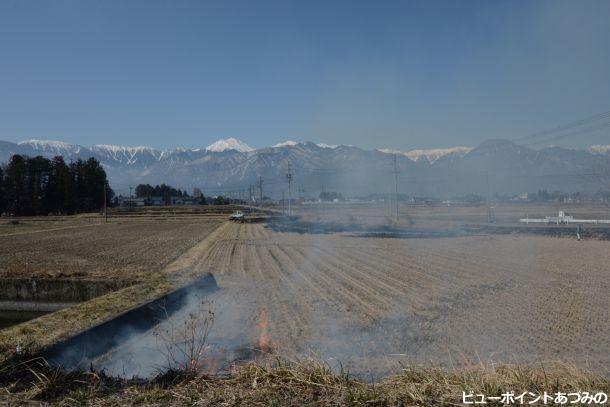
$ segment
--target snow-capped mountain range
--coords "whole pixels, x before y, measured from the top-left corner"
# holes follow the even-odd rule
[[[234,151],[245,153],[256,151],[256,149],[250,146],[243,141],[233,138],[218,140],[204,148],[160,150],[145,146],[122,146],[102,144],[95,145],[87,149],[126,164],[134,164],[143,156],[149,156],[157,160],[177,152],[194,151],[217,152]],[[431,163],[446,155],[466,155],[472,148],[460,146],[455,147],[435,149],[423,149],[411,150],[406,152],[394,149],[378,149],[381,153],[403,155],[414,161],[419,161],[425,158]],[[79,154],[85,147],[60,141],[31,139],[16,143],[24,147],[28,146],[43,153],[63,155],[67,152],[71,154]],[[292,147],[309,144],[307,142],[300,142],[289,140],[270,146],[274,148]],[[608,152],[608,146],[593,146],[589,149],[593,152]],[[317,147],[328,149],[335,149],[340,146],[321,143],[316,143]]]
[[[130,185],[167,183],[188,190],[196,186],[211,194],[244,189],[257,182],[259,175],[264,178],[265,194],[280,194],[286,187],[286,174],[289,162],[292,169],[295,186],[300,195],[316,197],[322,187],[349,195],[365,195],[371,193],[385,193],[394,189],[393,162],[396,156],[401,191],[420,196],[450,196],[486,192],[486,175],[488,173],[493,192],[510,194],[533,191],[540,189],[569,191],[595,191],[608,188],[610,181],[610,146],[592,146],[585,151],[553,147],[535,150],[504,140],[489,140],[476,147],[458,147],[404,151],[389,149],[367,150],[352,146],[306,142],[286,141],[267,147],[256,149],[234,138],[217,141],[204,148],[179,148],[163,150],[143,146],[133,147],[100,144],[88,147],[58,141],[28,140],[17,143],[0,141],[0,163],[6,163],[13,154],[50,157],[61,155],[67,161],[92,157],[98,159],[107,171],[112,186],[119,193],[127,191]]]

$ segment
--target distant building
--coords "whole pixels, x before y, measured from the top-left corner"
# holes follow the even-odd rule
[[[165,204],[163,197],[158,196],[154,196],[147,199],[147,205],[150,206],[164,206]]]
[[[516,197],[516,200],[525,201],[529,200],[529,195],[528,193],[524,193],[519,195]]]
[[[201,189],[197,188],[193,188],[193,192],[192,195],[193,197],[198,199],[202,197],[203,195]]]
[[[604,219],[576,219],[571,215],[568,214],[563,211],[559,211],[557,216],[547,216],[544,218],[530,218],[528,217],[518,220],[522,223],[527,223],[525,224],[534,223],[559,224],[579,224],[583,223],[592,224],[610,224],[610,220]]]
[[[200,201],[196,198],[192,197],[172,197],[171,200],[171,205],[197,205]]]
[[[129,198],[120,196],[118,199],[119,206],[124,207],[138,207],[145,206],[146,204],[146,199],[144,198]]]

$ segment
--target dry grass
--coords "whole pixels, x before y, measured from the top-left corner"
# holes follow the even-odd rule
[[[276,359],[265,362],[251,363],[235,367],[228,376],[222,377],[195,374],[182,371],[170,371],[149,381],[117,380],[98,372],[67,373],[48,367],[38,360],[23,363],[18,366],[20,374],[13,373],[0,382],[0,402],[23,404],[30,402],[41,402],[61,406],[84,405],[100,406],[139,405],[197,405],[300,406],[305,405],[396,406],[400,405],[411,406],[461,405],[462,391],[486,394],[490,396],[499,395],[506,391],[542,393],[585,391],[610,393],[610,381],[566,365],[556,365],[538,368],[506,365],[493,368],[481,368],[457,371],[448,371],[436,368],[405,369],[401,375],[389,377],[376,383],[366,383],[355,379],[344,373],[333,373],[327,365],[315,361],[295,362]]]

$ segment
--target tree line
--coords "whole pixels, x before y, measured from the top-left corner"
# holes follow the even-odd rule
[[[144,198],[161,197],[168,205],[172,197],[189,197],[187,191],[181,191],[180,189],[176,189],[171,186],[164,184],[153,186],[149,184],[138,184],[135,189],[135,193],[137,198]]]
[[[99,211],[104,206],[104,188],[106,192],[106,203],[111,202],[114,194],[108,183],[106,172],[96,159],[79,160],[66,164],[62,156],[57,156],[50,160],[41,156],[31,157],[16,154],[12,156],[8,164],[0,168],[0,214],[19,216],[25,216],[59,214],[70,214]]]
[[[153,186],[149,184],[138,184],[135,189],[135,196],[138,198],[150,199],[154,197],[161,197],[165,205],[171,205],[171,197],[190,197],[186,190],[182,191],[171,186],[164,184]],[[227,205],[231,203],[231,199],[223,196],[205,197],[201,192],[196,196],[193,197],[197,199],[198,204],[203,205]]]

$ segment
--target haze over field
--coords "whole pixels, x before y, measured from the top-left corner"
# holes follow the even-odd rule
[[[201,187],[208,194],[241,193],[257,181],[259,176],[264,177],[266,194],[277,199],[286,188],[285,178],[289,162],[294,173],[295,190],[299,196],[316,197],[323,190],[336,190],[347,196],[363,196],[368,194],[393,192],[394,184],[388,180],[392,177],[394,156],[396,157],[401,192],[419,196],[450,197],[473,193],[486,194],[488,176],[492,186],[491,193],[516,194],[542,189],[569,192],[596,192],[605,188],[610,178],[610,157],[608,146],[593,146],[585,150],[578,150],[553,147],[536,150],[505,140],[489,140],[476,147],[457,147],[442,149],[415,150],[404,152],[391,149],[365,150],[355,146],[331,146],[306,142],[287,141],[271,147],[254,149],[244,142],[232,138],[217,141],[205,148],[159,150],[148,147],[132,147],[101,145],[89,147],[54,141],[31,140],[18,143],[0,142],[0,161],[7,161],[12,154],[53,156],[62,155],[67,161],[79,158],[96,157],[108,172],[111,185],[118,192],[126,193],[130,187],[142,183],[158,184],[167,183],[188,191]]]

